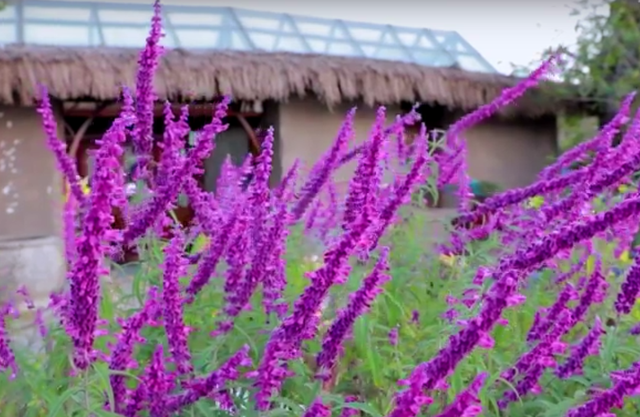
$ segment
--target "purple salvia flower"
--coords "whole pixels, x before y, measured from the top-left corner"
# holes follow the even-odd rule
[[[291,189],[295,193],[296,185],[296,181],[297,181],[301,163],[300,159],[296,158],[292,165],[283,178],[281,182],[278,186],[273,193],[274,198],[278,200],[282,199],[283,195],[287,189]]]
[[[380,107],[377,112],[376,119],[374,123],[370,137],[360,157],[356,171],[349,184],[349,190],[345,204],[345,209],[343,221],[343,229],[348,229],[349,225],[353,223],[362,215],[366,221],[370,221],[375,216],[375,203],[380,182],[379,172],[380,170],[380,158],[386,138],[386,132],[383,131],[386,114],[386,108]]]
[[[640,258],[636,257],[634,261],[634,265],[630,268],[618,294],[617,298],[614,305],[616,310],[619,314],[629,314],[634,306],[640,292]]]
[[[129,245],[144,234],[164,213],[167,207],[175,201],[187,178],[201,172],[200,168],[203,160],[210,154],[214,147],[213,138],[228,127],[222,123],[222,119],[226,117],[229,100],[226,96],[221,102],[217,104],[212,122],[204,127],[202,131],[198,132],[195,146],[189,150],[180,167],[173,174],[171,180],[161,184],[154,190],[154,194],[141,209],[133,215],[129,224],[123,235],[123,245]]]
[[[559,378],[564,379],[576,374],[581,373],[582,367],[586,356],[593,353],[594,348],[596,348],[600,341],[600,337],[605,333],[600,320],[597,316],[596,318],[593,327],[580,343],[576,346],[571,355],[564,364],[560,365],[556,370],[556,374]]]
[[[159,0],[154,2],[154,14],[152,18],[150,31],[144,49],[140,52],[136,80],[136,122],[133,133],[135,150],[139,157],[138,175],[144,177],[153,147],[153,127],[155,94],[153,90],[153,85],[155,73],[158,67],[160,58],[163,53],[163,48],[159,44],[162,37],[162,14]]]
[[[499,408],[504,409],[510,403],[532,391],[538,386],[538,382],[549,362],[556,346],[563,345],[559,340],[572,326],[571,315],[568,310],[564,310],[558,319],[550,333],[544,336],[539,344],[519,358],[514,367],[506,371],[501,375],[504,380],[511,382],[518,375],[521,377],[515,385],[515,390],[505,392],[503,399],[498,402]]]
[[[540,264],[555,255],[558,251],[566,249],[581,241],[588,239],[601,232],[614,223],[622,221],[640,211],[640,199],[636,198],[623,201],[607,211],[586,217],[586,219],[551,233],[543,238],[517,250],[514,256],[503,258],[498,268],[498,278],[485,298],[479,316],[469,321],[460,332],[450,337],[448,344],[430,361],[417,366],[410,378],[410,388],[398,395],[395,407],[389,417],[415,416],[421,408],[416,404],[424,404],[423,390],[433,389],[438,381],[442,380],[479,342],[483,334],[487,333],[500,318],[503,310],[507,307],[507,298],[516,291],[518,274]]]
[[[103,264],[106,251],[104,245],[115,238],[111,226],[113,221],[112,208],[114,201],[118,201],[122,188],[118,190],[113,186],[122,181],[120,158],[123,152],[122,146],[126,138],[125,131],[128,121],[119,118],[115,120],[112,126],[105,134],[96,155],[96,170],[93,177],[92,191],[88,203],[88,209],[83,219],[82,234],[77,238],[76,257],[72,263],[69,274],[71,285],[70,289],[69,324],[75,350],[74,362],[77,368],[83,370],[88,367],[93,355],[93,344],[98,312],[98,300],[100,293],[100,276],[108,274]]]
[[[549,308],[546,317],[538,317],[538,319],[530,329],[527,335],[527,342],[533,342],[539,340],[542,336],[548,332],[548,331],[556,321],[561,312],[565,310],[569,301],[577,298],[577,293],[574,287],[571,283],[568,283],[560,293],[557,298],[555,303]]]
[[[289,232],[287,225],[290,219],[288,209],[288,204],[293,194],[293,188],[283,188],[280,199],[276,200],[276,209],[271,218],[271,226],[265,240],[271,244],[265,246],[266,252],[262,254],[267,258],[266,267],[263,284],[263,306],[267,314],[276,313],[280,316],[286,312],[287,305],[284,303],[278,303],[282,297],[286,284],[284,253],[286,249],[286,243]],[[292,177],[291,186],[295,177]]]
[[[69,194],[67,201],[65,203],[63,211],[63,222],[64,242],[65,258],[69,264],[73,262],[76,252],[76,201],[73,194]]]
[[[186,260],[183,256],[184,250],[184,239],[181,233],[176,230],[174,236],[164,250],[165,258],[162,267],[163,273],[162,284],[162,306],[164,321],[170,352],[180,374],[187,374],[192,371],[192,367],[190,363],[191,357],[188,346],[187,339],[187,330],[184,324],[182,306],[182,298],[180,292],[180,278],[184,276],[186,272]]]
[[[632,395],[636,389],[640,386],[640,364],[634,363],[632,369],[627,373],[626,377],[619,380],[609,389],[596,394],[587,402],[580,406],[571,409],[566,413],[566,417],[597,417],[605,415],[609,412],[611,408],[622,405],[623,400],[625,396]]]
[[[339,349],[343,342],[346,336],[351,330],[356,319],[368,310],[376,296],[382,291],[381,286],[391,278],[388,275],[388,248],[383,248],[377,263],[370,275],[365,278],[360,288],[350,296],[348,305],[338,313],[336,318],[325,335],[322,342],[322,349],[316,359],[317,366],[321,373],[329,371],[332,369],[336,361]]]
[[[174,115],[170,102],[165,102],[163,111],[165,127],[162,141],[159,145],[162,150],[161,157],[158,166],[157,173],[155,176],[155,187],[163,186],[166,187],[167,183],[171,183],[172,178],[179,169],[183,162],[183,158],[181,154],[184,148],[184,139],[190,130],[188,123],[187,124],[189,107],[185,106],[182,107],[181,116],[178,121],[174,121]]]
[[[361,220],[348,230],[334,247],[326,253],[323,267],[311,274],[311,283],[294,304],[293,312],[283,320],[280,326],[273,331],[267,345],[261,362],[255,374],[257,378],[254,384],[258,389],[256,396],[257,410],[268,410],[271,396],[279,390],[284,380],[289,374],[287,370],[287,361],[298,356],[301,343],[303,339],[313,337],[316,331],[317,321],[316,315],[327,295],[330,288],[345,272],[347,259],[357,246],[367,229],[367,224]]]
[[[557,320],[548,334],[542,335],[540,342],[527,352],[522,355],[516,362],[513,367],[504,371],[500,376],[506,381],[511,382],[516,376],[525,374],[531,366],[537,362],[541,357],[549,355],[554,345],[572,326],[572,316],[569,310],[565,309],[558,315]]]
[[[226,382],[236,380],[240,375],[238,368],[243,367],[251,366],[252,362],[248,355],[249,350],[249,346],[244,346],[224,363],[220,368],[204,378],[199,378],[194,382],[189,383],[189,388],[183,393],[169,397],[166,402],[166,411],[169,413],[174,413],[192,404],[215,391],[222,390]]]
[[[374,229],[369,237],[370,243],[368,247],[369,251],[374,250],[382,236],[391,223],[395,214],[400,206],[409,198],[414,187],[420,182],[423,177],[423,172],[428,160],[428,154],[426,151],[426,128],[422,124],[420,135],[414,144],[417,150],[416,160],[412,166],[410,171],[395,189],[392,196],[381,210]]]
[[[395,120],[390,126],[385,129],[385,136],[391,135],[398,130],[402,130],[407,126],[411,126],[421,120],[419,113],[415,109],[418,107],[414,107],[412,111]],[[338,168],[348,163],[365,151],[370,142],[366,141],[365,142],[343,155],[339,160],[337,168]],[[410,158],[410,155],[406,156]]]
[[[445,408],[444,411],[436,415],[436,417],[472,417],[479,414],[481,410],[480,404],[479,393],[486,381],[488,374],[486,373],[481,373],[472,381],[468,388],[463,391],[454,399],[452,403]]]
[[[575,188],[568,197],[561,199],[553,204],[544,204],[537,214],[544,222],[550,222],[552,219],[573,209],[575,211],[580,202],[588,201],[592,199],[596,190],[591,186],[605,157],[611,146],[612,141],[627,117],[630,109],[631,101],[625,101],[617,114],[601,131],[596,138],[598,146],[598,151],[592,163],[587,167],[588,171],[587,175]]]
[[[57,125],[51,104],[47,88],[44,86],[40,86],[40,101],[37,112],[41,115],[43,129],[47,139],[47,145],[53,153],[56,159],[59,170],[64,176],[70,189],[70,192],[81,206],[87,200],[79,181],[80,179],[75,162],[67,152],[65,142],[59,139],[57,135]]]
[[[312,232],[314,228],[322,210],[323,203],[322,200],[318,199],[312,205],[311,209],[308,214],[306,220],[304,229],[306,233]]]
[[[0,311],[0,371],[4,371],[10,369],[12,373],[11,376],[12,380],[17,375],[18,369],[13,351],[11,350],[8,334],[6,330],[6,321],[5,317],[10,314],[13,308],[10,304],[6,304]]]
[[[213,236],[217,233],[222,215],[221,208],[217,207],[217,203],[212,193],[206,192],[200,189],[195,177],[191,176],[186,181],[184,185],[184,190],[194,211],[196,219],[200,227],[202,232],[209,236]]]
[[[131,394],[127,400],[127,405],[124,414],[125,417],[137,417],[139,412],[141,412],[144,408],[148,399],[149,394],[146,387],[145,383],[141,382]]]
[[[224,253],[236,225],[238,218],[235,213],[230,213],[230,217],[226,219],[222,226],[215,236],[210,242],[199,264],[196,272],[187,287],[186,292],[188,295],[187,302],[192,303],[197,295],[208,283]]]
[[[269,211],[271,201],[270,196],[269,181],[272,173],[274,150],[274,130],[272,126],[267,131],[265,136],[262,141],[261,152],[256,160],[257,164],[254,171],[254,177],[250,189],[249,203],[252,208],[253,220],[253,238],[256,245],[262,245],[265,232],[264,224]],[[261,247],[256,248],[261,250]]]
[[[158,344],[153,354],[151,361],[146,370],[141,383],[145,384],[148,395],[149,407],[149,415],[152,417],[166,417],[170,414],[166,407],[167,399],[167,395],[170,391],[172,387],[172,380],[169,376],[164,364],[163,345]]]
[[[572,164],[574,162],[588,153],[597,149],[601,146],[602,141],[600,135],[588,141],[583,142],[580,144],[563,153],[556,162],[548,166],[541,171],[538,177],[541,180],[546,180],[557,175]],[[626,96],[622,103],[621,108],[629,109],[635,96],[635,93],[631,93]]]
[[[544,373],[545,367],[540,361],[540,358],[535,358],[533,363],[528,367],[527,371],[523,374],[521,379],[515,384],[514,390],[505,392],[504,398],[498,401],[498,407],[502,410],[506,408],[512,402],[516,401],[523,396],[533,391],[538,386],[538,382]]]
[[[320,230],[320,237],[325,246],[328,242],[327,240],[333,230],[338,226],[339,222],[340,209],[338,202],[338,190],[337,192],[335,181],[329,179],[327,190],[329,197],[328,205]]]
[[[139,311],[127,319],[122,321],[122,329],[120,333],[117,337],[118,341],[111,355],[109,363],[109,369],[113,371],[125,371],[131,362],[134,345],[140,338],[139,334],[141,330],[154,315],[157,308],[157,287],[151,287],[149,290],[146,303]],[[119,374],[111,374],[109,378],[114,400],[114,408],[117,413],[124,411],[124,402],[126,391],[124,376]]]
[[[547,60],[538,68],[529,75],[529,77],[514,87],[506,89],[495,99],[492,102],[482,106],[475,111],[461,118],[449,128],[447,135],[450,136],[451,140],[459,146],[461,151],[459,155],[460,161],[458,182],[459,192],[463,194],[461,196],[460,207],[467,209],[469,198],[469,179],[466,173],[466,145],[460,142],[459,137],[460,133],[466,130],[484,120],[491,117],[501,109],[508,105],[523,95],[528,90],[538,85],[547,74],[551,72],[553,62],[553,58]]]
[[[300,191],[300,198],[292,210],[292,221],[297,222],[304,216],[304,214],[338,165],[339,158],[344,149],[354,135],[354,127],[353,127],[356,110],[354,107],[347,114],[342,125],[339,130],[336,139],[331,147],[323,157],[313,167],[309,178]]]
[[[565,273],[559,275],[555,280],[555,284],[561,284],[569,280],[584,267],[588,259],[591,255],[591,251],[587,251],[578,261],[572,264],[569,270]]]
[[[236,226],[231,234],[231,240],[226,257],[228,267],[226,273],[226,279],[224,287],[226,304],[226,308],[235,303],[238,299],[239,283],[242,282],[246,272],[246,265],[249,263],[251,238],[249,225],[250,221],[249,208],[245,206],[239,206],[237,216]],[[233,326],[232,322],[226,321],[220,323],[218,331],[213,334],[228,332]]]
[[[573,317],[574,323],[580,322],[585,316],[588,310],[598,297],[598,292],[607,284],[605,279],[600,270],[600,262],[599,257],[594,271],[589,278],[577,304],[573,311]]]
[[[331,417],[331,409],[323,403],[320,398],[316,398],[310,406],[303,415],[303,417]]]
[[[238,168],[233,163],[230,154],[225,159],[221,167],[219,176],[216,182],[215,195],[215,200],[218,205],[222,216],[231,206],[232,208],[235,196],[242,191],[241,182],[241,175]],[[252,155],[248,155],[244,162],[252,160]]]
[[[33,310],[35,307],[32,297],[31,297],[27,288],[25,285],[20,285],[17,290],[16,293],[22,297],[26,305],[28,310]]]
[[[481,219],[485,215],[490,214],[506,207],[520,203],[530,198],[540,195],[545,195],[553,191],[560,190],[573,185],[585,179],[588,173],[587,167],[574,171],[564,176],[545,181],[540,181],[523,188],[516,188],[505,191],[488,198],[481,204],[476,207],[472,210],[461,214],[454,220],[457,224],[463,224],[475,222]]]
[[[340,417],[355,417],[360,415],[360,411],[358,409],[352,408],[347,406],[347,407],[342,408],[342,410],[339,416]],[[346,404],[351,403],[358,402],[358,398],[355,396],[348,395],[350,396],[346,396],[344,400]]]
[[[394,347],[398,345],[399,339],[399,332],[398,327],[394,327],[389,331],[388,336],[389,344]]]
[[[262,282],[269,258],[270,249],[273,242],[268,242],[265,225],[270,206],[269,178],[271,173],[273,150],[274,130],[270,127],[263,142],[262,152],[258,159],[258,164],[249,200],[253,216],[252,234],[254,247],[250,268],[244,278],[240,283],[231,303],[225,308],[226,313],[232,318],[236,317],[249,302],[258,284]]]

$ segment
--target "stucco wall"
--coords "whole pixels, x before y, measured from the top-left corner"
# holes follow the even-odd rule
[[[356,105],[355,103],[339,105],[330,112],[325,105],[315,100],[307,99],[298,99],[280,105],[280,127],[283,173],[287,171],[298,157],[303,163],[305,172],[327,151],[336,138],[338,131],[347,112]],[[353,125],[356,131],[356,143],[362,143],[368,136],[375,118],[375,109],[359,105]],[[339,183],[343,183],[351,178],[355,167],[355,160],[339,170],[334,178]],[[400,113],[400,108],[393,106],[387,106],[387,123],[391,123],[396,115]]]
[[[555,119],[551,117],[537,120],[518,120],[514,121],[492,120],[471,129],[463,135],[467,140],[469,152],[469,173],[475,179],[494,182],[504,188],[521,187],[534,181],[540,170],[550,163],[551,159],[557,152],[557,128]]]
[[[41,118],[34,108],[0,106],[0,239],[22,239],[46,236],[59,236],[61,225],[62,198],[61,193],[62,180],[57,170],[53,155],[46,145],[46,141],[41,125]],[[58,122],[59,136],[62,137],[62,124]]]
[[[507,121],[501,120],[490,120],[465,132],[469,150],[469,170],[472,177],[479,180],[491,181],[505,188],[522,186],[532,182],[541,169],[549,163],[549,158],[556,153],[557,130],[554,117],[548,119]],[[291,166],[296,158],[302,159],[308,168],[327,150],[335,138],[344,116],[353,105],[346,104],[329,111],[324,105],[317,101],[306,99],[282,103],[280,111],[280,127],[282,146],[282,163],[285,171]],[[364,140],[370,132],[371,125],[375,117],[375,109],[359,106],[355,122],[358,143]],[[339,171],[336,178],[339,182],[349,181],[354,169],[354,162]],[[398,107],[388,106],[387,123],[391,122],[400,111]],[[448,114],[446,122],[453,122],[458,114]]]

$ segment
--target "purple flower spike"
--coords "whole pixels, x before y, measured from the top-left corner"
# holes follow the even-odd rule
[[[325,335],[322,344],[322,349],[316,359],[317,365],[321,374],[332,369],[336,361],[339,349],[343,342],[345,337],[350,331],[356,319],[369,309],[376,296],[382,291],[380,287],[391,278],[387,274],[389,267],[387,262],[388,254],[388,249],[384,248],[378,261],[370,275],[365,278],[360,288],[350,296],[349,304],[342,310],[338,314],[336,318]],[[397,328],[396,330],[395,340],[397,344]]]
[[[187,330],[185,327],[183,319],[183,304],[180,292],[180,278],[184,276],[186,272],[187,261],[184,257],[184,239],[180,232],[176,231],[175,235],[165,249],[165,258],[162,268],[164,272],[162,282],[162,305],[164,321],[170,352],[180,374],[188,374],[192,372],[192,367],[190,363],[191,357],[187,342]]]
[[[116,187],[122,182],[120,158],[123,152],[122,147],[126,138],[125,130],[131,121],[118,118],[104,135],[96,155],[96,170],[93,177],[92,191],[88,203],[88,209],[83,219],[82,235],[77,238],[76,256],[69,272],[70,283],[69,330],[75,348],[74,363],[78,369],[85,370],[93,359],[93,346],[98,315],[98,302],[100,291],[100,277],[107,274],[104,264],[107,243],[112,243],[115,237],[111,227],[113,221],[112,210],[113,203],[120,202],[123,188]]]
[[[593,354],[594,349],[599,345],[600,337],[605,333],[600,320],[597,317],[591,330],[579,344],[574,348],[572,353],[565,363],[557,368],[556,375],[560,378],[565,379],[580,373],[585,359],[589,354]]]
[[[306,411],[303,415],[303,417],[331,417],[331,409],[323,403],[321,399],[317,398]]]
[[[482,410],[479,397],[479,392],[482,388],[488,376],[486,373],[480,373],[471,383],[468,388],[461,392],[454,400],[451,404],[446,407],[444,411],[435,417],[457,417],[461,416],[468,417],[474,417],[480,414]]]

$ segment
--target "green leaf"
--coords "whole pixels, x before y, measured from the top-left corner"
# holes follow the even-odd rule
[[[333,407],[333,411],[338,411],[347,408],[358,410],[368,415],[375,417],[382,417],[382,414],[374,407],[371,404],[358,402],[349,402],[351,403],[346,403],[334,408]]]
[[[55,402],[49,404],[49,412],[46,417],[67,417],[67,415],[63,408],[69,399],[83,391],[80,387],[72,387],[72,388],[63,393],[59,397],[55,399]]]

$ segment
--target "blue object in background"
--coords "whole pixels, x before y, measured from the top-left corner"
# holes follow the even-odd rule
[[[482,186],[481,182],[475,179],[471,179],[470,182],[470,189],[474,196],[482,196]],[[455,193],[457,190],[457,184],[453,183],[455,184],[447,184],[443,187],[443,191],[446,192],[451,193]]]
[[[616,267],[612,267],[611,270],[611,271],[616,278],[620,277],[624,272],[621,268]]]
[[[473,179],[472,178],[470,182],[470,186],[472,193],[476,196],[481,196],[482,194],[481,183],[477,180]]]

